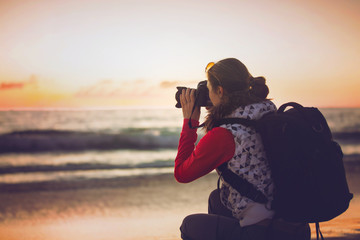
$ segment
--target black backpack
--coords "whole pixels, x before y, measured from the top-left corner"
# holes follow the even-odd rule
[[[343,164],[343,154],[339,144],[333,141],[331,132],[324,117],[317,108],[304,107],[297,103],[291,102],[282,105],[277,112],[267,114],[258,120],[252,120],[236,118],[223,119],[215,125],[219,126],[225,124],[240,124],[254,127],[261,136],[272,173],[275,188],[274,199],[271,204],[278,217],[290,222],[316,223],[317,235],[319,234],[319,222],[330,220],[346,211],[353,196],[349,191]],[[257,202],[267,203],[266,197],[251,184],[228,169],[226,163],[218,168],[224,180],[243,195]],[[284,111],[289,106],[294,108]]]

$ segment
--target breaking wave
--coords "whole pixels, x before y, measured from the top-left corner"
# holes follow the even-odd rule
[[[171,149],[177,147],[179,139],[179,133],[166,131],[143,129],[138,129],[135,131],[128,131],[116,134],[112,133],[90,132],[65,131],[55,130],[36,130],[18,131],[1,135],[0,136],[0,153],[25,152],[51,152],[55,151],[66,152],[78,151],[97,150],[135,149]]]

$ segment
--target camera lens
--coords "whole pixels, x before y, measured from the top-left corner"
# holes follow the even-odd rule
[[[180,101],[180,96],[182,92],[183,89],[186,89],[186,87],[177,87],[177,91],[175,95],[175,98],[177,102],[175,106],[176,108],[180,108],[182,107]]]

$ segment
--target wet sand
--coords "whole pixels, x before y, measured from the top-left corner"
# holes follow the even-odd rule
[[[207,201],[208,195],[216,186],[217,174],[210,174],[192,183],[186,184],[177,183],[171,174],[161,175],[122,179],[120,185],[118,181],[110,180],[98,186],[95,181],[93,184],[71,189],[71,185],[55,190],[46,188],[46,186],[34,186],[33,191],[10,191],[3,188],[0,194],[0,239],[13,240],[48,240],[81,239],[91,240],[110,239],[134,240],[141,239],[180,239],[179,228],[183,218],[191,213],[207,212]],[[351,202],[350,207],[344,214],[328,222],[321,223],[321,229],[325,238],[334,240],[343,239],[360,239],[360,166],[347,166],[347,176],[350,188],[354,194],[354,198]],[[312,223],[312,237],[316,238]]]

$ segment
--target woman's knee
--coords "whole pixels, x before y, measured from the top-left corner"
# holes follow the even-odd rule
[[[180,227],[181,235],[182,239],[187,240],[195,240],[206,239],[210,240],[215,239],[216,235],[213,231],[216,230],[217,220],[217,216],[213,215],[205,214],[193,214],[184,218],[184,219],[181,226]]]
[[[220,190],[216,189],[215,190],[211,192],[209,196],[208,207],[208,213],[211,214],[215,214],[228,217],[233,218],[232,213],[226,206],[224,206],[220,199]]]
[[[180,227],[180,230],[183,235],[183,233],[185,234],[190,231],[191,223],[193,220],[192,221],[193,215],[190,215],[184,218],[182,223]]]
[[[220,193],[218,189],[213,190],[211,193],[210,193],[208,201],[210,202],[208,203],[212,202],[216,202],[220,201]]]
[[[182,239],[187,239],[185,240],[194,239],[194,235],[197,235],[197,233],[199,230],[201,231],[198,227],[199,222],[201,222],[199,218],[200,218],[199,215],[201,214],[193,214],[184,218],[182,223],[180,227],[181,235]]]
[[[218,208],[220,201],[219,191],[217,188],[210,193],[208,200],[208,212],[209,214],[216,213],[216,209]]]

